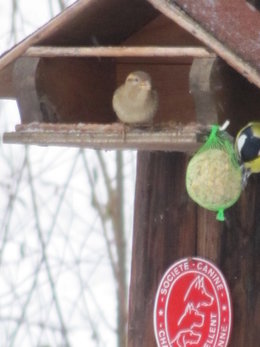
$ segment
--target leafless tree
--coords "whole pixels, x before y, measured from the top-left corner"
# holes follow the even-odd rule
[[[125,347],[126,339],[129,253],[134,174],[135,170],[135,155],[131,153],[90,151],[80,149],[34,148],[15,147],[4,145],[0,146],[0,159],[1,171],[0,188],[1,194],[0,211],[0,342],[9,347],[22,346],[46,347],[59,346],[85,346],[88,338],[88,347],[113,346],[115,339],[118,347]],[[14,42],[19,39],[18,28],[27,19],[19,6],[19,0],[12,0],[12,15],[10,19],[10,41]],[[64,0],[41,0],[48,7],[51,17],[70,3]],[[1,106],[1,128],[7,130],[8,126],[9,112],[13,112],[14,106],[10,110],[6,103]],[[126,220],[131,220],[127,225]]]

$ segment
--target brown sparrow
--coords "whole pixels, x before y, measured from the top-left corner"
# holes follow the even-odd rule
[[[117,88],[114,93],[112,102],[114,110],[120,121],[124,123],[133,124],[137,124],[148,123],[152,121],[158,108],[158,96],[156,91],[152,89],[151,77],[148,73],[141,71],[136,71],[129,74],[126,79],[124,84]]]

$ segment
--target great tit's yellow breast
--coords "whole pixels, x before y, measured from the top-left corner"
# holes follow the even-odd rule
[[[259,173],[260,171],[260,157],[257,158],[253,160],[248,162],[244,162],[244,166],[252,172],[250,173]]]

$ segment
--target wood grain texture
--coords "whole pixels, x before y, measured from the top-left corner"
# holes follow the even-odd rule
[[[216,221],[216,214],[201,208],[188,199],[184,208],[180,210],[179,205],[185,194],[185,170],[184,157],[178,156],[174,153],[168,154],[145,153],[139,154],[136,193],[132,271],[130,301],[129,342],[131,347],[156,347],[152,323],[153,307],[156,289],[163,274],[171,263],[184,255],[189,256],[196,255],[207,258],[214,262],[224,274],[231,291],[231,296],[233,301],[234,319],[233,329],[229,347],[254,347],[259,344],[260,334],[260,215],[260,176],[251,176],[249,184],[241,196],[240,200],[231,208],[226,211],[226,219],[223,223]],[[228,117],[231,122],[231,130],[233,134],[246,122],[250,121],[250,113],[257,116],[259,108],[259,89],[252,85],[248,81],[222,61],[216,61],[208,76],[207,91],[211,93],[211,101],[218,110],[220,117]],[[158,216],[164,203],[171,206],[173,212],[169,224],[162,220],[158,228],[158,217],[153,221],[151,216]],[[182,230],[182,223],[186,218],[186,225]],[[203,99],[202,92],[199,98]]]
[[[16,143],[31,145],[54,146],[79,147],[102,149],[123,149],[156,150],[167,151],[194,152],[200,146],[199,141],[209,130],[209,128],[195,123],[189,124],[185,126],[178,124],[166,124],[134,127],[128,126],[118,122],[110,124],[98,124],[94,123],[88,124],[81,123],[77,124],[57,123],[42,123],[32,122],[34,123],[17,125],[16,132],[4,133],[4,143]]]
[[[204,45],[192,35],[166,16],[162,14],[160,15],[135,32],[125,40],[121,43],[127,46],[131,46],[136,43],[139,46],[153,45],[168,46],[179,46],[183,47],[188,46],[199,46]]]
[[[74,123],[72,122],[87,122],[104,123],[116,121],[116,117],[112,109],[112,96],[116,87],[115,68],[113,63],[108,59],[102,61],[92,58],[87,59],[73,58],[69,59],[61,58],[53,59],[43,58],[23,57],[16,60],[13,78],[22,123],[29,123],[33,121]]]
[[[194,2],[193,0],[147,0],[158,10],[170,18],[213,50],[242,75],[246,77],[249,81],[260,87],[260,66],[258,62],[259,50],[260,48],[258,35],[260,26],[259,15],[259,11],[252,11],[252,8],[246,4],[245,0],[236,0],[228,1],[224,0],[218,1],[214,1],[202,0]]]
[[[170,0],[170,3],[174,3],[178,5],[209,32],[221,42],[222,42],[245,61],[248,61],[258,69],[260,68],[259,58],[260,52],[260,39],[259,35],[260,31],[260,12],[249,6],[245,0],[220,0],[216,1],[200,0],[195,1],[191,0]]]
[[[56,117],[53,121],[68,123],[78,122],[111,123],[117,119],[112,109],[112,96],[116,87],[115,66],[113,62],[109,59],[101,60],[94,58],[85,59],[79,58],[69,58],[71,59],[61,58],[54,59],[42,58],[37,73],[37,88],[40,99],[47,100],[56,108]],[[53,120],[49,119],[50,123]]]
[[[145,0],[82,0],[76,2],[67,8],[61,13],[19,43],[12,49],[4,53],[0,58],[0,71],[6,70],[0,76],[1,83],[9,83],[3,87],[5,89],[0,88],[0,96],[4,97],[7,93],[9,94],[12,78],[8,65],[12,66],[17,58],[21,57],[29,47],[36,45],[78,46],[87,45],[93,46],[100,45],[114,45],[119,43],[141,28],[160,14]]]
[[[259,194],[260,188],[260,175],[253,175],[250,179],[247,187],[237,204],[227,212],[226,222],[224,226],[222,237],[220,266],[226,277],[232,293],[234,318],[233,332],[230,347],[245,347],[243,346],[254,347],[259,345],[260,335],[260,232],[260,198]]]
[[[162,276],[168,267],[176,260],[181,257],[195,255],[196,251],[196,207],[188,197],[185,188],[185,173],[187,158],[185,154],[175,153],[139,152],[138,157],[135,208],[132,263],[128,339],[128,347],[156,347],[153,329],[153,309],[157,288]]]
[[[249,184],[243,192],[239,201],[231,208],[226,211],[226,219],[224,223],[220,223],[215,220],[215,214],[198,207],[197,216],[198,223],[197,242],[197,254],[210,259],[218,265],[223,272],[230,287],[233,301],[234,320],[232,338],[229,347],[253,347],[259,344],[260,334],[259,328],[260,320],[260,242],[259,232],[260,228],[260,198],[258,193],[260,186],[260,176],[251,176]],[[216,59],[212,66],[207,85],[212,98],[211,99],[219,118],[219,123],[228,118],[232,122],[228,130],[234,137],[240,128],[252,120],[259,120],[260,94],[259,89],[220,59]],[[200,96],[202,103],[204,99]]]
[[[67,57],[139,57],[151,57],[149,58],[158,57],[169,57],[173,58],[178,57],[187,57],[204,58],[215,57],[215,54],[210,52],[204,47],[189,47],[191,46],[183,47],[172,47],[152,46],[148,45],[143,47],[135,46],[122,46],[118,47],[114,46],[84,47],[62,47],[42,46],[38,46],[30,47],[24,54],[24,56],[31,57],[44,57],[48,58]]]
[[[129,347],[156,347],[153,328],[153,308],[157,287],[165,271],[175,260],[185,256],[198,255],[212,260],[223,272],[231,291],[233,304],[234,322],[229,347],[256,347],[260,338],[260,222],[260,197],[258,193],[260,189],[260,177],[256,175],[250,178],[249,184],[236,205],[226,211],[226,219],[224,223],[216,221],[214,213],[198,207],[187,198],[184,185],[186,159],[184,155],[174,153],[168,154],[148,153],[139,153],[137,176],[133,247],[131,284],[130,292],[129,333]]]
[[[146,0],[86,0],[81,0],[73,4],[60,14],[39,29],[1,57],[0,62],[0,69],[4,68],[24,53],[30,46],[37,45],[74,45],[117,44],[125,39],[159,14]]]
[[[199,46],[196,40],[169,20],[161,17],[143,27],[142,35],[137,32],[125,41],[126,47],[97,47],[79,48],[79,55],[84,54],[85,49],[92,54],[111,55],[118,55],[122,57],[102,58],[98,57],[94,58],[73,57],[73,53],[77,55],[74,47],[61,48],[57,47],[50,48],[46,47],[31,48],[28,52],[36,51],[36,55],[42,55],[57,54],[56,58],[41,58],[35,77],[37,84],[37,90],[44,113],[46,122],[59,122],[63,123],[84,122],[113,123],[116,118],[111,103],[113,93],[117,86],[123,83],[130,72],[137,70],[144,70],[151,74],[154,86],[159,94],[159,110],[156,115],[155,122],[160,123],[168,121],[180,122],[187,124],[195,120],[195,109],[193,100],[189,92],[189,72],[192,59],[186,55],[196,54],[197,56],[212,55],[204,48]],[[158,53],[148,46],[144,47],[141,38],[143,34],[146,42],[166,42],[166,36],[170,43],[179,43],[181,47],[157,47]],[[137,51],[129,46],[130,42],[139,45]],[[175,55],[174,59],[162,55],[168,54],[167,50],[173,51],[169,54]],[[59,54],[67,54],[67,49],[71,57],[59,57]],[[34,115],[27,111],[27,117],[33,120]],[[180,57],[176,61],[176,55],[185,54],[187,57]],[[195,45],[194,48],[185,47],[187,43]],[[146,54],[158,56],[145,56]],[[125,57],[130,54],[131,58]]]
[[[214,264],[220,265],[221,255],[222,236],[223,230],[223,224],[216,220],[216,213],[207,210],[203,208],[198,206],[197,209],[197,235],[196,254],[199,256],[204,257],[211,260]]]

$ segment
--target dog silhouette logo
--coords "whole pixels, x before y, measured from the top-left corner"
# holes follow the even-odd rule
[[[214,300],[214,296],[211,295],[207,290],[205,284],[205,279],[204,277],[199,275],[193,280],[186,293],[184,297],[184,301],[189,301],[193,302],[194,306],[198,308],[202,306],[211,306]]]
[[[189,345],[198,345],[199,342],[201,338],[201,334],[197,333],[190,329],[186,329],[188,330],[182,330],[176,335],[175,339],[171,342],[171,346],[176,347],[185,347]]]
[[[201,338],[201,334],[194,329],[203,327],[205,318],[204,314],[200,313],[194,306],[193,303],[188,303],[183,313],[180,317],[177,323],[178,329],[176,335],[171,342],[172,346],[184,347],[188,345],[197,345]]]
[[[177,323],[178,327],[183,327],[184,329],[198,327],[202,327],[204,323],[205,316],[201,313],[194,307],[193,303],[188,303],[183,314],[180,317]]]
[[[226,347],[230,337],[232,316],[231,301],[229,291],[225,279],[219,270],[210,262],[201,258],[185,258],[172,265],[165,273],[158,288],[154,310],[154,325],[155,335],[158,347]]]

